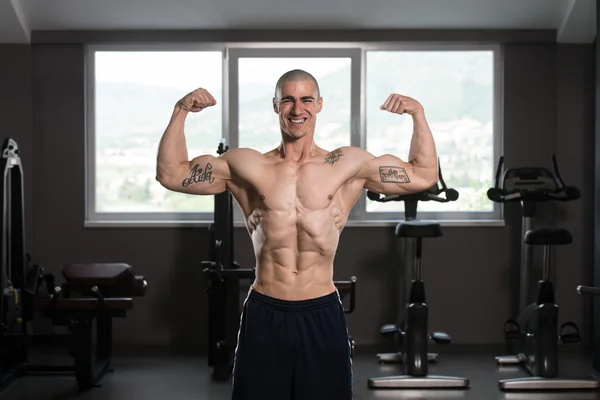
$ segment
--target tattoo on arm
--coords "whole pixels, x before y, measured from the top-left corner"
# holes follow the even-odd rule
[[[343,154],[341,149],[335,149],[325,156],[324,161],[324,163],[332,165],[338,161]]]
[[[384,167],[379,167],[379,171],[381,182],[388,183],[408,183],[411,182],[405,169],[401,167],[387,166],[382,166]]]
[[[194,165],[190,170],[189,176],[182,181],[182,186],[186,187],[194,183],[204,182],[213,183],[214,181],[214,177],[212,177],[212,165],[209,163],[207,163],[204,169],[199,168],[199,164]]]

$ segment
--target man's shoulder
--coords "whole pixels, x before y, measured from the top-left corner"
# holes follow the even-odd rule
[[[231,160],[235,160],[241,158],[245,159],[250,158],[256,159],[265,157],[265,155],[256,150],[251,148],[242,147],[238,148],[229,149],[223,156]]]
[[[337,165],[343,169],[349,168],[354,169],[359,167],[365,163],[369,158],[369,153],[360,147],[352,146],[341,146],[327,152],[324,157],[324,164]]]
[[[338,152],[347,153],[351,153],[356,154],[364,152],[364,149],[354,146],[347,145],[349,146],[342,146],[329,150],[325,149],[325,150],[328,154],[333,153],[340,153]]]
[[[337,157],[345,156],[360,160],[367,158],[370,155],[367,151],[359,147],[353,146],[342,146],[328,151],[327,156],[339,156]]]

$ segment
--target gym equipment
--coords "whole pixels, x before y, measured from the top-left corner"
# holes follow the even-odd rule
[[[352,276],[349,281],[334,281],[334,285],[335,285],[340,297],[340,299],[343,303],[346,298],[349,298],[349,306],[344,308],[344,313],[348,314],[353,312],[355,308],[355,302],[356,284],[357,278],[354,276]],[[354,357],[356,350],[356,342],[349,333],[348,337],[350,346],[351,357]]]
[[[98,386],[106,372],[112,372],[111,363],[113,332],[113,318],[124,318],[127,312],[133,308],[133,297],[145,296],[148,284],[143,276],[135,276],[131,265],[123,263],[92,263],[90,264],[64,264],[61,270],[65,282],[60,286],[54,286],[54,276],[50,274],[43,274],[47,295],[36,295],[34,299],[34,308],[44,317],[51,318],[54,326],[66,325],[72,333],[70,354],[75,358],[73,366],[28,366],[28,372],[40,373],[65,372],[74,372],[80,391],[85,391]]]
[[[2,272],[0,276],[2,293],[0,299],[0,392],[15,380],[26,375],[37,375],[74,374],[78,383],[80,391],[86,391],[97,385],[110,367],[112,343],[112,317],[125,317],[127,311],[133,307],[133,297],[145,295],[147,283],[143,276],[133,276],[132,267],[126,264],[84,264],[62,265],[62,273],[66,281],[62,286],[56,286],[53,274],[46,274],[40,265],[31,263],[30,257],[25,253],[23,195],[23,178],[18,146],[14,140],[8,139],[3,143],[1,160],[3,197],[3,212],[0,216],[2,227]],[[32,321],[36,312],[42,317],[52,318],[53,325],[63,325],[69,328],[71,335],[66,335],[71,346],[70,353],[74,359],[73,365],[33,365],[29,363],[30,345],[38,336],[29,332],[28,323]],[[42,283],[46,286],[46,294],[42,294]],[[96,323],[95,342],[92,326]]]
[[[520,201],[522,208],[522,230],[520,284],[519,299],[519,312],[516,320],[509,319],[505,324],[505,336],[508,344],[514,343],[514,355],[495,357],[499,365],[522,365],[531,375],[531,377],[499,380],[499,387],[503,390],[540,390],[589,389],[598,387],[598,382],[593,380],[560,379],[558,365],[558,338],[564,343],[576,343],[580,341],[579,330],[573,322],[567,322],[562,325],[558,335],[558,306],[555,301],[554,287],[550,279],[551,255],[552,246],[567,245],[572,242],[571,233],[564,229],[532,228],[532,220],[535,215],[538,203],[552,200],[559,201],[569,201],[578,199],[581,195],[577,188],[565,185],[561,177],[556,157],[553,155],[554,174],[544,167],[525,167],[504,169],[504,158],[500,157],[496,173],[495,186],[487,191],[488,199],[500,203]],[[542,279],[539,281],[535,300],[529,302],[529,281],[532,256],[532,246],[544,246],[544,266]],[[569,328],[576,332],[568,332]]]
[[[577,293],[580,294],[598,296],[600,296],[600,288],[590,286],[580,285],[577,288]]]
[[[591,374],[593,378],[600,379],[600,372],[597,366],[599,357],[600,349],[597,342],[594,341],[592,346],[593,350],[592,363],[593,365],[592,374]],[[579,295],[593,296],[595,297],[600,296],[600,288],[598,287],[582,285],[578,285],[576,290]],[[594,307],[594,316],[593,318],[594,324],[597,324],[596,316],[597,314],[597,309],[595,304]]]
[[[205,291],[208,296],[208,352],[208,364],[212,369],[212,379],[216,381],[227,381],[232,373],[240,321],[241,305],[240,293],[242,288],[239,282],[243,279],[253,281],[255,277],[255,269],[242,269],[234,259],[233,228],[233,199],[230,191],[225,191],[214,196],[214,223],[210,225],[209,230],[211,232],[209,260],[201,262],[207,285]],[[350,306],[344,309],[345,313],[351,313],[355,307],[355,293],[356,277],[352,277],[349,281],[338,281],[334,282],[342,300],[349,298]],[[228,151],[229,147],[223,138],[217,147],[217,154],[221,155]],[[357,345],[349,334],[350,349],[353,356]]]
[[[2,242],[1,248],[0,297],[0,391],[17,378],[23,375],[28,356],[26,342],[28,332],[27,325],[33,314],[32,307],[33,288],[27,279],[27,260],[25,246],[23,195],[23,182],[22,167],[17,143],[11,139],[5,139],[1,151],[0,168],[2,172],[1,180],[3,193],[2,213],[0,215]]]
[[[399,326],[391,324],[383,326],[380,331],[383,336],[399,336],[401,353],[378,354],[380,362],[402,361],[405,375],[380,377],[368,379],[368,388],[465,388],[469,386],[469,379],[460,377],[428,375],[428,362],[437,360],[437,354],[428,353],[428,338],[439,344],[450,344],[451,338],[447,333],[435,332],[428,337],[428,307],[425,296],[425,287],[421,276],[422,238],[433,238],[442,236],[441,226],[437,223],[416,220],[418,201],[450,202],[458,199],[459,193],[454,189],[447,188],[439,166],[439,179],[437,184],[425,191],[408,195],[396,195],[384,196],[368,191],[368,198],[377,202],[405,201],[405,221],[398,224],[395,230],[396,236],[413,240],[414,256],[410,254],[411,246],[407,243],[406,248],[404,280],[400,296],[405,307]],[[444,192],[445,197],[440,196]]]
[[[417,220],[418,201],[433,201],[442,203],[456,201],[459,197],[459,193],[454,189],[448,189],[444,180],[441,170],[441,166],[438,164],[438,174],[439,178],[438,183],[427,190],[422,192],[405,195],[396,195],[382,196],[375,192],[367,191],[367,196],[370,200],[378,202],[401,201],[405,202],[404,219],[406,222]],[[416,255],[417,245],[417,237],[405,236],[401,236],[405,238],[405,249],[404,260],[405,264],[403,280],[400,286],[399,295],[399,302],[404,308],[407,303],[417,265]],[[393,353],[383,353],[377,354],[380,363],[399,363],[403,362],[403,353],[400,351]],[[395,335],[400,332],[396,330],[396,325],[389,324],[383,326],[379,332],[385,337]],[[445,344],[451,341],[450,337],[446,334],[442,332],[434,332],[432,335],[433,340],[440,344]],[[438,358],[438,353],[428,353],[428,362],[437,362]],[[402,348],[402,335],[400,335],[400,348]],[[440,197],[442,193],[446,197]]]
[[[210,246],[210,260],[201,262],[207,285],[205,291],[208,296],[208,365],[213,368],[212,378],[217,381],[227,381],[232,371],[235,350],[240,320],[240,279],[254,279],[254,269],[242,269],[238,263],[233,260],[234,249],[233,236],[233,198],[227,190],[214,196],[214,223],[210,225],[209,229],[211,233]],[[220,156],[230,149],[223,138],[219,144],[217,152]]]

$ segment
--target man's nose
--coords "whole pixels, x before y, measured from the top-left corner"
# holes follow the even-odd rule
[[[299,101],[295,101],[291,109],[291,113],[295,115],[297,115],[301,109],[301,102]]]

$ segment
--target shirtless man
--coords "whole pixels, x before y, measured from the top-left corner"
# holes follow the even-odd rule
[[[183,128],[186,116],[217,104],[212,95],[202,88],[193,91],[178,101],[160,143],[157,161],[157,179],[166,189],[196,195],[211,195],[229,190],[245,216],[245,223],[253,244],[256,258],[256,278],[244,303],[235,357],[233,376],[233,399],[284,400],[346,400],[352,398],[352,369],[346,322],[341,302],[333,282],[333,265],[340,235],[351,209],[364,189],[387,194],[403,194],[425,190],[436,184],[438,178],[436,147],[421,104],[412,98],[396,94],[390,95],[380,108],[389,113],[412,115],[414,129],[407,163],[392,155],[373,156],[361,148],[347,146],[331,150],[322,149],[313,141],[317,116],[324,105],[314,76],[302,70],[292,70],[278,79],[272,109],[278,114],[282,140],[278,147],[264,154],[249,148],[232,148],[221,156],[201,155],[189,160]]]

